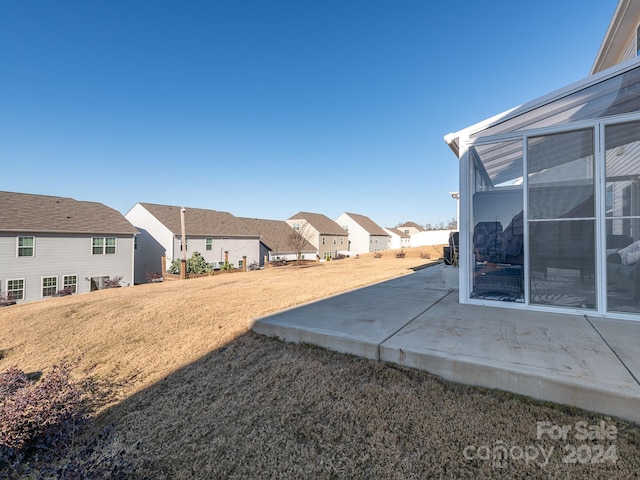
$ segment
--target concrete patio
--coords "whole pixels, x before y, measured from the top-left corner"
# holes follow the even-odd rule
[[[447,290],[442,280],[441,266],[436,265],[399,278],[349,292],[257,319],[251,323],[254,332],[292,342],[305,342],[341,352],[422,369],[452,381],[505,390],[543,400],[566,404],[640,423],[640,323],[591,317],[584,315],[557,314],[458,304],[458,293]]]

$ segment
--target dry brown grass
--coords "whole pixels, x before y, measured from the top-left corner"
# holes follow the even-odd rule
[[[1,347],[4,355],[0,369],[16,364],[26,371],[45,370],[62,358],[74,362],[78,373],[90,373],[111,385],[113,395],[97,417],[101,424],[114,423],[116,447],[132,452],[139,478],[631,478],[640,471],[640,428],[615,419],[604,419],[620,431],[615,443],[619,460],[600,464],[563,464],[565,441],[536,440],[536,420],[574,426],[578,420],[596,425],[602,418],[576,410],[534,402],[509,394],[447,383],[423,372],[331,352],[309,346],[287,344],[247,332],[247,321],[257,316],[403,274],[425,261],[419,256],[427,249],[409,249],[404,259],[386,251],[381,259],[368,255],[307,268],[274,269],[105,291],[0,309]],[[490,461],[464,459],[465,446],[492,446],[501,441],[510,447],[537,445],[555,449],[549,465],[513,460],[498,468]],[[577,442],[590,447],[599,442]]]
[[[0,370],[16,364],[26,372],[43,371],[61,361],[71,362],[80,374],[90,374],[111,387],[115,401],[126,397],[246,332],[250,319],[344,291],[409,273],[411,268],[426,263],[419,254],[435,248],[408,249],[406,258],[399,259],[391,252],[385,252],[382,258],[374,259],[372,253],[304,268],[294,267],[271,268],[260,271],[224,274],[184,281],[174,281],[101,291],[76,296],[57,298],[0,309],[0,347],[2,354]],[[438,250],[432,257],[438,258]]]

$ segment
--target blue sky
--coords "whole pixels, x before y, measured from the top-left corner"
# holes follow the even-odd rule
[[[442,137],[587,76],[618,1],[540,0],[533,2],[471,1],[439,2],[424,0],[349,0],[101,1],[46,1],[2,0],[0,12],[0,190],[62,196],[101,202],[125,213],[138,201],[222,210],[240,216],[283,220],[303,209],[336,218],[344,211],[366,215],[383,227],[406,221],[437,224],[455,217],[457,207],[448,192],[457,190],[457,162]]]

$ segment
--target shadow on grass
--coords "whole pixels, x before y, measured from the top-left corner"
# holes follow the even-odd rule
[[[421,371],[271,339],[248,332],[115,406],[99,416],[99,423],[113,424],[119,447],[130,449],[140,441],[140,451],[136,458],[138,476],[150,478],[519,478],[558,476],[563,478],[630,477],[640,469],[640,428],[615,419],[607,419],[577,410],[545,404],[507,393],[449,383]],[[564,462],[566,442],[536,438],[537,421],[573,426],[580,420],[595,425],[602,420],[617,427],[618,437],[611,443],[617,450],[617,461],[589,464]],[[514,454],[496,464],[493,454],[498,443],[511,448],[544,448],[550,455],[546,465],[541,454],[526,462]],[[487,447],[488,456],[468,453]]]

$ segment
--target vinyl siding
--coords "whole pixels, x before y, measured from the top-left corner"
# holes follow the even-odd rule
[[[24,234],[35,237],[35,255],[31,257],[17,257],[16,245],[18,235],[3,233],[0,237],[0,289],[6,291],[8,279],[25,279],[25,301],[42,299],[42,277],[56,277],[58,280],[57,290],[63,289],[63,276],[76,275],[78,279],[77,293],[90,292],[90,277],[109,277],[122,276],[122,285],[133,285],[133,235],[121,236],[110,234],[91,235],[49,234]],[[116,237],[116,254],[92,255],[92,239],[94,237]]]
[[[162,255],[166,255],[167,259],[167,267],[173,259],[173,233],[140,204],[136,204],[125,216],[129,222],[133,224],[140,233],[137,240],[138,246],[135,252],[135,283],[142,283],[146,282],[146,274],[149,272],[162,272],[161,259]]]
[[[239,267],[239,261],[246,255],[248,264],[255,262],[260,263],[260,241],[256,238],[244,237],[246,238],[237,238],[217,237],[213,236],[207,237],[189,237],[187,234],[188,243],[187,258],[191,257],[194,252],[198,252],[203,256],[207,263],[215,263],[216,267],[225,260],[225,251],[228,251],[228,261],[236,267]],[[177,253],[176,257],[180,259],[180,240],[178,236],[174,240],[174,248]],[[206,238],[213,238],[212,250],[206,250]]]

